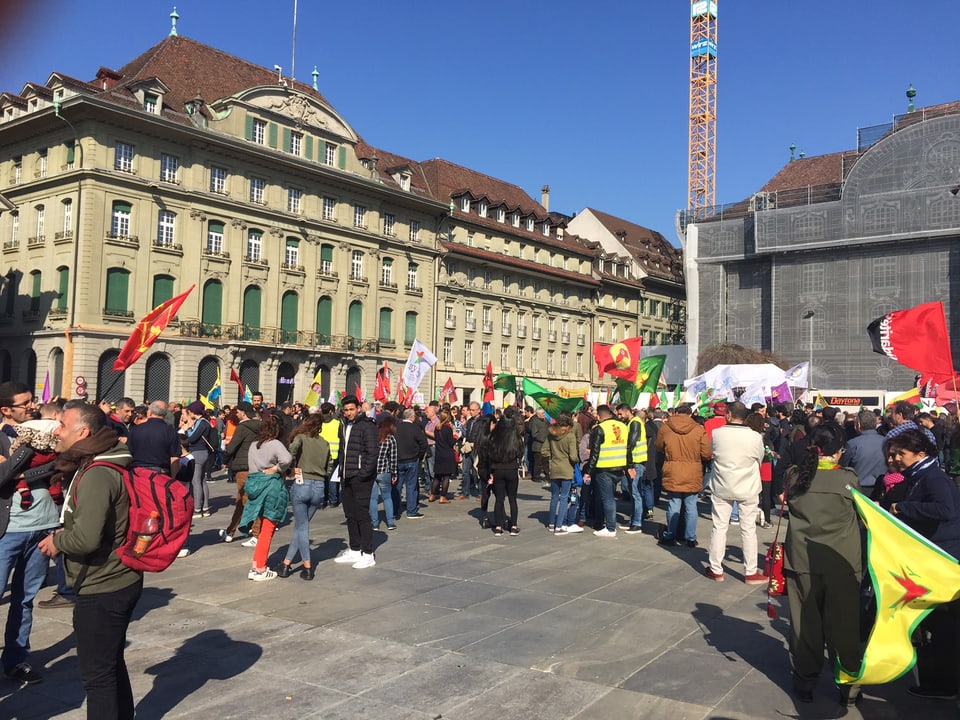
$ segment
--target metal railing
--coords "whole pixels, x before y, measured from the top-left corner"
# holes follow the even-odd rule
[[[337,335],[271,327],[253,327],[241,323],[229,324],[206,323],[196,320],[188,320],[180,323],[179,328],[180,335],[184,337],[221,339],[227,341],[254,343],[269,345],[292,345],[305,348],[324,348],[335,350],[376,353],[381,350],[381,340],[369,338],[358,338],[348,335]]]

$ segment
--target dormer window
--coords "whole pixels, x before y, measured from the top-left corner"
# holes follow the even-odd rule
[[[526,221],[526,230],[530,232],[534,231],[534,221],[533,217],[528,217]]]
[[[544,222],[542,225],[542,233],[545,237],[550,235],[550,226],[549,222]]]
[[[518,212],[512,212],[511,220],[513,227],[520,227],[520,216]]]
[[[399,180],[399,185],[401,190],[406,191],[410,191],[411,179],[411,175],[408,173],[401,173]]]
[[[153,114],[158,114],[159,97],[154,94],[145,94],[144,99],[144,110]]]
[[[485,200],[481,200],[478,206],[478,215],[481,217],[487,217],[487,204]]]
[[[462,211],[469,214],[471,204],[471,200],[469,195],[466,195],[461,198],[460,205]]]
[[[502,223],[505,222],[506,216],[505,208],[501,207],[497,211],[497,220]]]

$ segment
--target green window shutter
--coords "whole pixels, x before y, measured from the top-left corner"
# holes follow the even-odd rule
[[[306,159],[313,160],[313,137],[307,134],[304,139],[304,154]]]
[[[248,114],[245,118],[245,139],[249,141],[253,141],[253,135],[254,121],[254,117]]]
[[[112,268],[107,271],[106,297],[105,308],[108,312],[123,313],[128,311],[127,301],[129,273],[123,269]]]
[[[277,149],[278,127],[276,123],[269,123],[268,130],[268,145],[272,148]]]
[[[261,299],[261,291],[259,287],[255,286],[250,286],[244,291],[243,308],[243,324],[251,328],[260,328]]]
[[[114,212],[124,212],[128,214],[132,212],[132,204],[122,201],[114,201],[112,206]]]
[[[283,295],[281,303],[281,341],[285,343],[295,343],[297,338],[298,322],[298,303],[299,299],[297,293],[293,292],[288,292]]]
[[[333,262],[333,245],[322,245],[320,257],[321,261]]]
[[[32,312],[38,312],[40,308],[40,302],[42,279],[42,274],[40,270],[31,272],[31,285],[30,308]]]
[[[202,303],[202,323],[206,325],[220,325],[222,321],[222,303],[223,287],[221,282],[214,280],[210,280],[204,285]]]
[[[332,299],[328,297],[323,297],[318,300],[317,307],[316,332],[318,336],[318,344],[328,344],[331,333],[332,321]]]
[[[66,144],[66,160],[67,164],[73,164],[75,161],[75,142],[71,142]]]
[[[338,149],[338,165],[340,169],[346,169],[346,147],[342,145]]]
[[[66,310],[69,287],[69,268],[65,267],[58,268],[58,295],[56,303],[57,310]]]
[[[413,312],[407,312],[405,318],[405,322],[404,343],[407,345],[412,345],[417,335],[417,313]]]
[[[388,308],[383,308],[380,310],[379,321],[379,338],[381,342],[388,342],[392,340],[392,310]]]
[[[162,275],[154,276],[153,291],[153,301],[152,306],[154,308],[173,297],[174,281],[173,277]]]
[[[322,139],[317,139],[317,153],[316,157],[317,161],[321,163],[325,163],[326,155],[326,142]]]
[[[282,150],[285,152],[289,152],[291,143],[291,129],[285,126],[282,130]]]
[[[363,336],[362,329],[362,320],[363,306],[359,301],[355,301],[349,306],[348,315],[348,335],[358,342]]]
[[[224,232],[224,223],[217,221],[210,221],[208,227],[209,232],[213,233],[217,233],[222,235]]]

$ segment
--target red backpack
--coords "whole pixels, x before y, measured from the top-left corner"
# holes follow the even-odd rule
[[[143,572],[160,572],[170,566],[185,543],[190,531],[193,508],[193,503],[189,486],[157,471],[142,467],[126,468],[108,462],[98,461],[90,464],[84,471],[95,466],[103,466],[115,470],[123,479],[129,498],[129,521],[125,543],[114,549],[122,563],[129,568]],[[139,530],[150,516],[152,511],[159,514],[159,529],[144,553],[138,557],[131,552]],[[76,503],[76,487],[79,477],[74,484],[73,502]]]

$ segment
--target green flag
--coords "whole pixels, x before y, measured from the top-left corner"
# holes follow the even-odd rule
[[[502,391],[517,394],[516,375],[502,373],[497,375],[493,383],[493,387]]]
[[[635,407],[639,398],[640,390],[637,384],[620,378],[615,379],[619,401],[628,405],[632,408]]]
[[[639,363],[636,384],[639,392],[656,392],[666,359],[666,355],[655,355],[642,358]]]
[[[522,383],[524,394],[534,399],[551,417],[555,417],[561,412],[573,412],[579,409],[584,403],[584,398],[563,398],[549,391],[545,388],[524,377]]]

